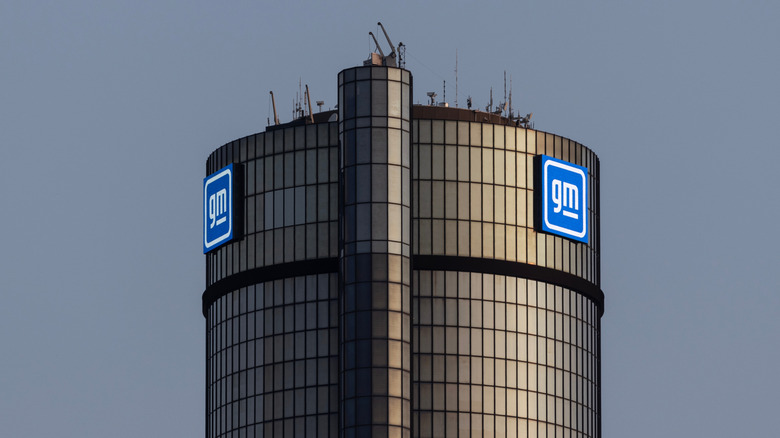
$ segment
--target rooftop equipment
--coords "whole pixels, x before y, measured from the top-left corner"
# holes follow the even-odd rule
[[[279,119],[277,113],[273,91],[270,91],[270,95],[272,103],[274,116],[274,125],[279,125]]]
[[[376,23],[382,30],[391,50],[390,54],[385,55],[380,46],[373,32],[368,32],[374,41],[379,54],[373,53],[370,54],[368,59],[363,64],[364,66],[377,65],[392,67],[397,67],[398,65],[396,51],[384,27],[381,22]]]
[[[426,93],[430,100],[430,104],[431,106],[435,106],[435,97],[438,95],[434,92],[428,92]]]
[[[391,53],[385,57],[383,55],[383,65],[393,67],[397,67],[396,57],[396,53],[395,48],[390,39],[384,27],[381,22],[376,23],[382,30],[384,34],[391,49]]]

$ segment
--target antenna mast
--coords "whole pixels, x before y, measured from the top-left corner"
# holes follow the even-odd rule
[[[513,117],[512,100],[512,76],[510,73],[510,79],[509,98],[509,115],[510,121]]]
[[[455,71],[455,99],[454,103],[456,108],[458,107],[458,57],[457,48],[456,50]]]
[[[298,97],[296,118],[305,116],[304,115],[303,105],[303,101],[304,95],[303,97],[302,82],[301,77],[299,77],[299,89],[297,97]]]

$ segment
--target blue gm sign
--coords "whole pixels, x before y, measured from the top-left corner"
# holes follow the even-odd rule
[[[541,159],[542,207],[542,230],[578,241],[588,243],[588,216],[587,212],[588,198],[588,172],[587,168],[547,156],[542,154]]]
[[[234,171],[233,164],[231,164],[204,179],[203,190],[204,232],[203,250],[204,254],[233,239],[234,235],[234,208],[233,204],[234,192]]]

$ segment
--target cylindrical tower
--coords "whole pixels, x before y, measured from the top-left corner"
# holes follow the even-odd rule
[[[415,105],[413,116],[413,309],[413,436],[600,436],[600,317],[603,311],[603,295],[599,287],[599,163],[595,154],[584,146],[563,137],[526,128],[498,115],[460,109]],[[541,186],[538,170],[539,155],[546,155],[586,168],[588,182],[578,193],[589,187],[585,213],[590,233],[587,243],[539,231]]]
[[[234,181],[244,192],[235,202],[243,205],[243,212],[233,220],[243,225],[244,235],[206,254],[206,290],[203,296],[203,310],[206,320],[206,437],[245,436],[251,437],[334,436],[338,434],[338,272],[336,260],[338,243],[338,130],[336,122],[326,122],[333,113],[319,114],[315,124],[306,124],[301,120],[230,142],[213,152],[207,161],[207,174],[211,175],[229,164],[243,168],[243,176]]]
[[[437,104],[412,106],[412,76],[407,70],[379,64],[387,60],[374,55],[367,64],[338,73],[338,110],[311,115],[226,144],[210,154],[204,186],[204,251],[206,255],[206,290],[202,296],[206,327],[206,437],[299,437],[565,436],[594,438],[601,437],[600,322],[605,300],[600,287],[599,159],[589,148],[566,138],[528,128],[526,120]]]
[[[366,66],[344,70],[338,74],[341,195],[341,209],[339,264],[342,293],[340,308],[341,369],[340,402],[341,436],[409,437],[411,429],[411,269],[410,192],[411,176],[410,153],[410,113],[411,75],[404,69],[381,66]]]

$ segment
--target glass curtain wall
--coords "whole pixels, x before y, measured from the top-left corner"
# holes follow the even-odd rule
[[[413,435],[422,437],[461,436],[596,437],[600,431],[599,358],[600,309],[594,302],[572,289],[511,275],[511,262],[532,267],[548,268],[599,285],[598,159],[589,149],[563,137],[514,126],[458,120],[435,120],[419,118],[413,122],[413,230],[414,254],[445,262],[461,258],[470,260],[469,273],[452,269],[413,271]],[[591,193],[590,204],[591,241],[588,245],[537,232],[534,227],[534,156],[545,153],[589,168]],[[506,275],[478,271],[493,263],[506,271]]]
[[[339,72],[339,131],[342,147],[341,163],[342,199],[340,266],[343,291],[341,307],[341,408],[342,436],[409,437],[411,424],[411,316],[411,310],[410,151],[410,108],[411,76],[407,70],[369,65]]]
[[[206,437],[310,437],[333,436],[338,433],[338,272],[307,275],[306,271],[284,276],[279,267],[334,258],[337,254],[338,194],[338,140],[336,123],[320,123],[277,129],[236,140],[216,150],[207,161],[207,174],[212,173],[230,163],[239,163],[244,169],[244,238],[206,254],[207,287],[213,288],[247,275],[251,276],[253,284],[226,291],[206,308]]]

